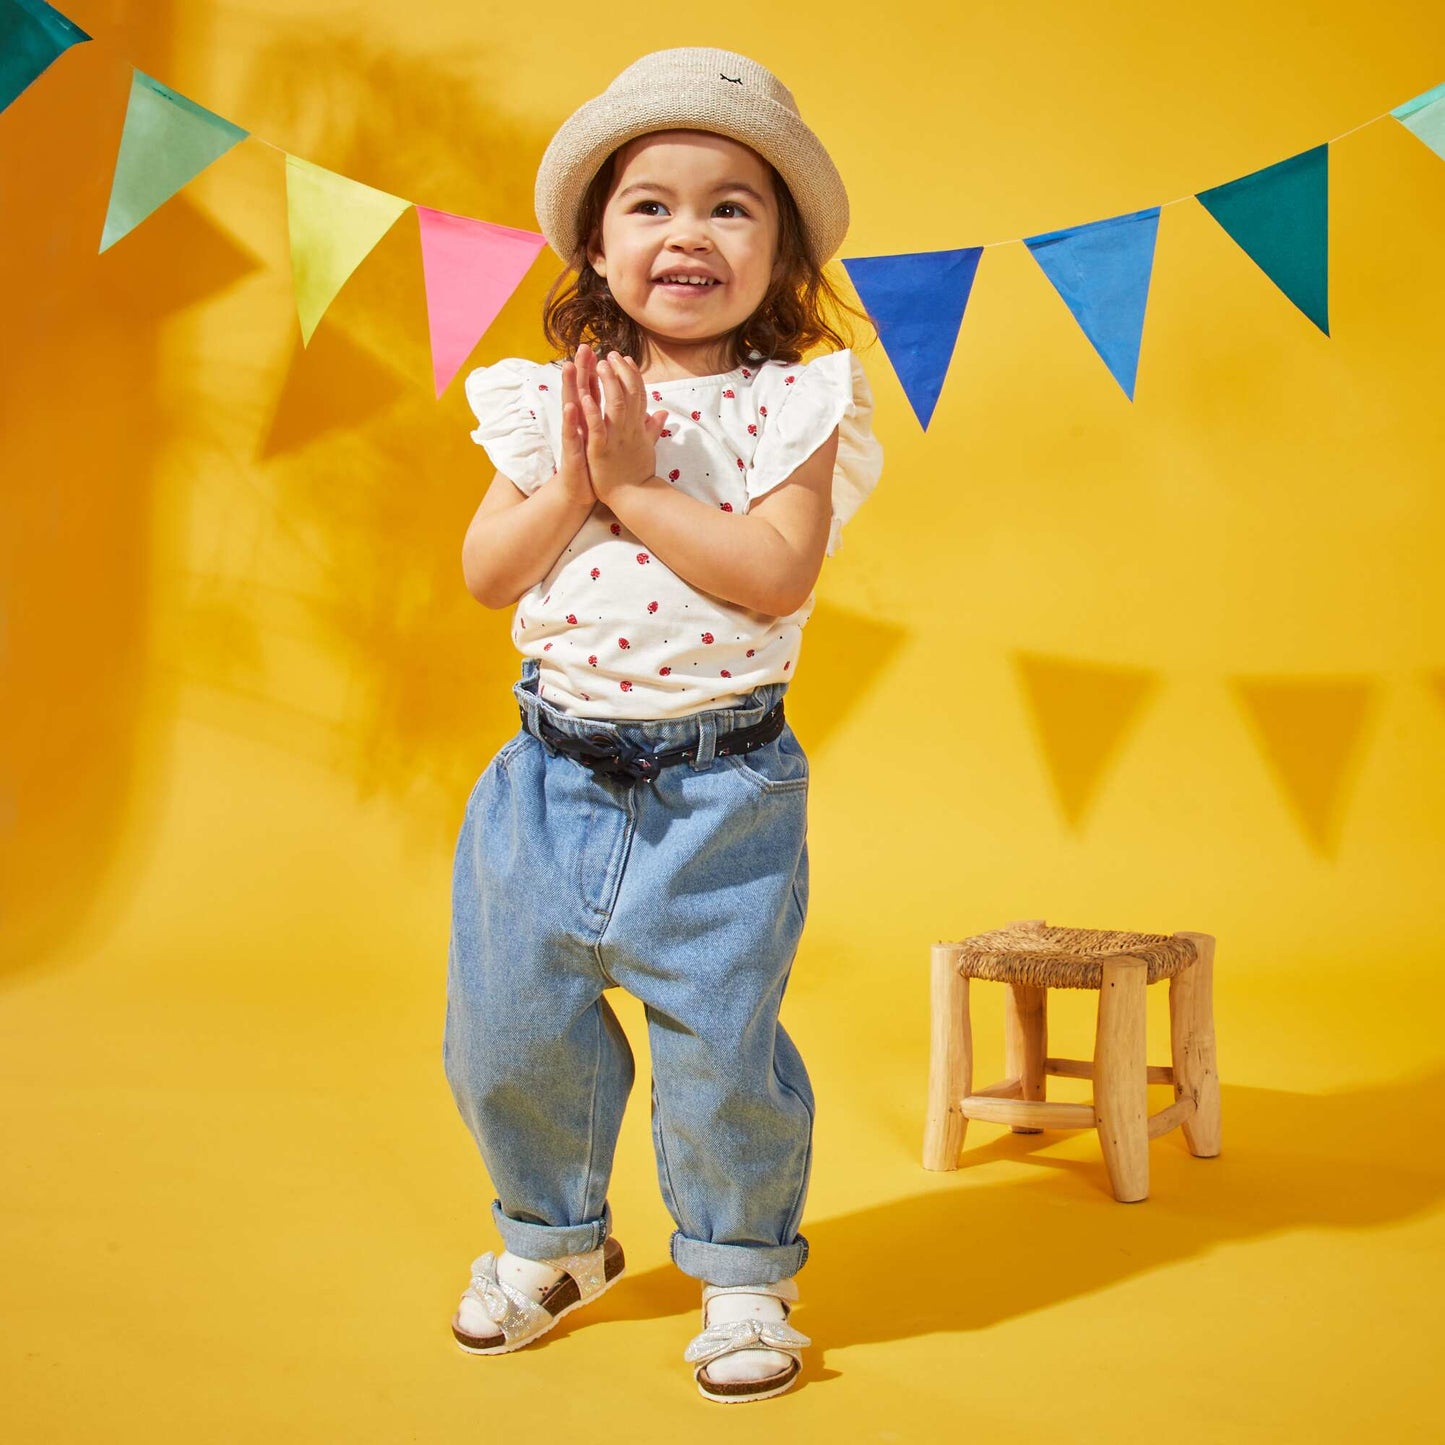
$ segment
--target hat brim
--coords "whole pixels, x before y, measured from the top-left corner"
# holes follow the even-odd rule
[[[588,186],[612,152],[637,137],[666,130],[694,130],[719,134],[751,147],[777,170],[796,202],[812,257],[820,267],[836,253],[846,233],[849,219],[848,197],[837,168],[816,135],[794,112],[764,96],[753,95],[743,110],[731,98],[689,95],[685,102],[643,95],[624,99],[607,93],[584,104],[558,130],[545,150],[536,178],[535,203],[538,220],[550,247],[570,266],[578,243],[578,213]]]

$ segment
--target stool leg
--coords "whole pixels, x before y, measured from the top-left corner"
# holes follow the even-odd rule
[[[969,981],[959,973],[955,948],[941,942],[932,947],[931,1009],[931,1046],[927,1111],[923,1147],[923,1168],[941,1171],[956,1169],[968,1122],[958,1105],[972,1089],[972,1051],[969,1006]]]
[[[1195,1157],[1216,1157],[1221,1151],[1220,1102],[1212,1008],[1212,970],[1215,938],[1203,933],[1176,934],[1192,939],[1196,947],[1196,963],[1171,978],[1169,995],[1172,1063],[1177,1097],[1192,1096],[1196,1105],[1195,1114],[1180,1125],[1187,1145]]]
[[[1018,1078],[1021,1083],[1020,1097],[1025,1100],[1045,1100],[1045,1066],[1047,1042],[1046,988],[1016,983],[1010,985],[1006,999],[1005,1042],[1005,1075],[1010,1078]],[[1015,1134],[1039,1134],[1043,1130],[1024,1126],[1010,1126]]]
[[[1142,959],[1120,958],[1104,961],[1099,1001],[1094,1066],[1096,1125],[1113,1193],[1120,1202],[1136,1202],[1147,1198],[1149,1183],[1148,1153],[1146,1021],[1147,966]]]

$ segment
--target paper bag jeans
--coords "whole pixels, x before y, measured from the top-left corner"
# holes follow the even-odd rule
[[[653,1068],[652,1127],[661,1194],[675,1223],[671,1258],[690,1276],[718,1284],[769,1284],[793,1275],[808,1255],[798,1230],[810,1171],[814,1102],[805,1066],[777,1015],[808,907],[807,761],[791,730],[744,757],[716,755],[717,739],[731,729],[756,724],[787,685],[759,687],[739,705],[666,721],[610,722],[565,715],[536,696],[537,663],[528,658],[514,690],[526,722],[485,769],[468,799],[455,857],[444,1058],[448,1081],[497,1191],[492,1213],[507,1249],[534,1260],[597,1248],[612,1228],[607,1191],[619,1126],[635,1071],[631,1050],[603,991],[620,986],[644,1003]],[[596,741],[618,735],[652,752],[696,744],[697,759],[662,768],[653,781],[599,780],[585,765],[547,745],[537,732],[542,715],[559,730]]]

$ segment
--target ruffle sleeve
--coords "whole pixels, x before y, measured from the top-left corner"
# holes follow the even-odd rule
[[[551,411],[544,393],[550,394],[548,380],[553,369],[524,359],[512,358],[470,371],[464,382],[465,395],[479,425],[470,433],[472,440],[483,447],[496,468],[528,495],[554,474],[557,465],[546,421]]]
[[[779,369],[772,391],[777,398],[760,437],[746,481],[748,506],[784,481],[838,428],[839,440],[832,485],[832,520],[826,552],[831,557],[841,546],[841,530],[876,485],[882,470],[883,448],[872,432],[873,399],[867,377],[855,353],[846,349],[819,356],[807,364]],[[787,385],[784,373],[796,379]]]

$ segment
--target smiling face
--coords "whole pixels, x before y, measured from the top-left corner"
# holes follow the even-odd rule
[[[617,152],[598,239],[587,253],[592,267],[606,280],[614,300],[642,331],[647,348],[641,364],[648,379],[707,374],[719,358],[720,342],[756,312],[773,278],[778,232],[778,207],[770,168],[753,150],[731,139],[705,132],[670,131],[639,137]]]

